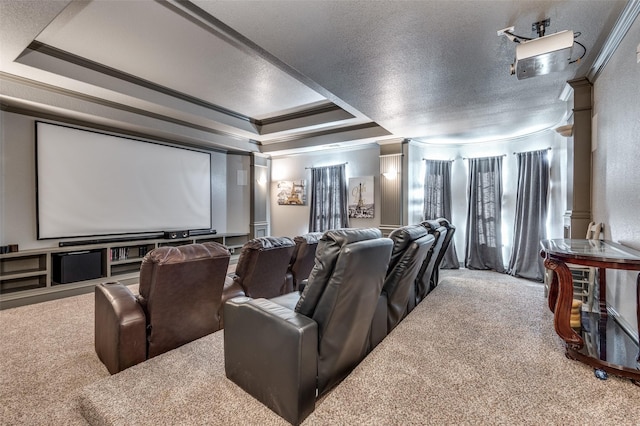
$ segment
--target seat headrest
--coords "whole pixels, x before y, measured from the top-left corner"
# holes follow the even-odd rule
[[[451,226],[452,226],[449,221],[449,220],[443,217],[439,217],[441,218],[436,219],[436,223],[437,221],[440,225],[445,227],[448,228]]]
[[[446,233],[447,228],[444,226],[440,224],[438,220],[426,220],[420,223],[420,225],[424,227],[431,232],[436,231],[440,233]]]
[[[326,231],[322,237],[321,240],[327,243],[336,245],[340,247],[356,242],[383,237],[381,231],[377,228],[340,228],[342,229],[337,229]]]
[[[243,246],[243,250],[245,249],[262,250],[267,250],[279,248],[284,247],[290,247],[295,245],[292,239],[287,237],[259,237],[253,239],[249,241]]]
[[[394,242],[389,269],[390,269],[394,266],[410,244],[415,241],[429,234],[426,228],[420,225],[409,225],[393,230],[388,237]]]
[[[389,238],[393,239],[394,245],[393,253],[404,250],[411,242],[416,240],[428,234],[428,232],[424,226],[418,225],[408,225],[394,230],[389,234]]]
[[[143,261],[154,263],[159,265],[172,264],[201,259],[216,257],[230,257],[229,251],[224,245],[213,242],[209,242],[201,244],[192,244],[177,246],[167,246],[159,247],[147,253]]]
[[[321,232],[310,232],[312,233],[308,233],[298,236],[294,237],[294,242],[297,244],[305,243],[308,244],[317,244],[322,236],[324,234]]]

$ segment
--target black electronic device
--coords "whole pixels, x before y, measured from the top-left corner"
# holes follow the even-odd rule
[[[189,231],[190,236],[197,236],[208,235],[212,235],[217,233],[217,230],[215,229],[206,229],[202,230],[193,230]]]
[[[167,239],[172,239],[187,238],[191,235],[189,230],[182,230],[180,231],[165,231],[164,234],[164,238]]]
[[[52,253],[52,279],[55,283],[62,284],[99,278],[103,276],[102,269],[102,250],[93,250],[91,251],[86,251],[63,253]]]

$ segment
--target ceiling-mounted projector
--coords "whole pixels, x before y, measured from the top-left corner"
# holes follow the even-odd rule
[[[574,42],[574,32],[567,30],[530,40],[523,41],[516,45],[516,56],[514,64],[511,67],[511,75],[515,74],[519,80],[563,70],[569,63],[571,59],[572,49]]]

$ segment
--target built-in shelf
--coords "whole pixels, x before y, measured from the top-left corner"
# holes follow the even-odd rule
[[[249,239],[249,234],[228,233],[196,236],[184,239],[168,240],[164,239],[150,240],[135,240],[124,242],[96,244],[89,245],[28,250],[0,255],[0,309],[4,309],[88,292],[98,283],[109,281],[120,281],[126,284],[132,284],[138,281],[140,267],[145,254],[157,247],[166,246],[176,246],[193,243],[216,242],[227,246],[232,254],[232,262],[237,261],[239,250]],[[100,251],[102,263],[99,267],[99,277],[65,283],[54,282],[52,259],[60,255],[76,253],[80,251]]]

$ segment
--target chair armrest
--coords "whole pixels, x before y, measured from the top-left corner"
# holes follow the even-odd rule
[[[244,297],[245,293],[241,285],[234,278],[227,276],[224,283],[220,306],[218,313],[219,327],[220,329],[224,328],[224,306],[227,301],[237,297]]]
[[[301,293],[305,290],[304,289],[308,283],[308,279],[304,279],[303,281],[299,283],[298,287],[299,288],[295,290],[299,292],[300,293]]]
[[[225,327],[224,336],[225,371],[228,378],[286,420],[297,425],[315,409],[318,343],[318,333],[317,324],[309,318],[268,300],[240,297],[228,301],[224,306]]]
[[[288,309],[294,311],[297,304],[300,298],[300,292],[294,291],[289,293],[272,298],[269,299],[269,301],[275,303]]]
[[[105,365],[110,373],[113,374],[146,360],[147,351],[146,344],[146,318],[143,310],[130,290],[120,282],[101,283],[95,287],[95,347],[98,357]]]

